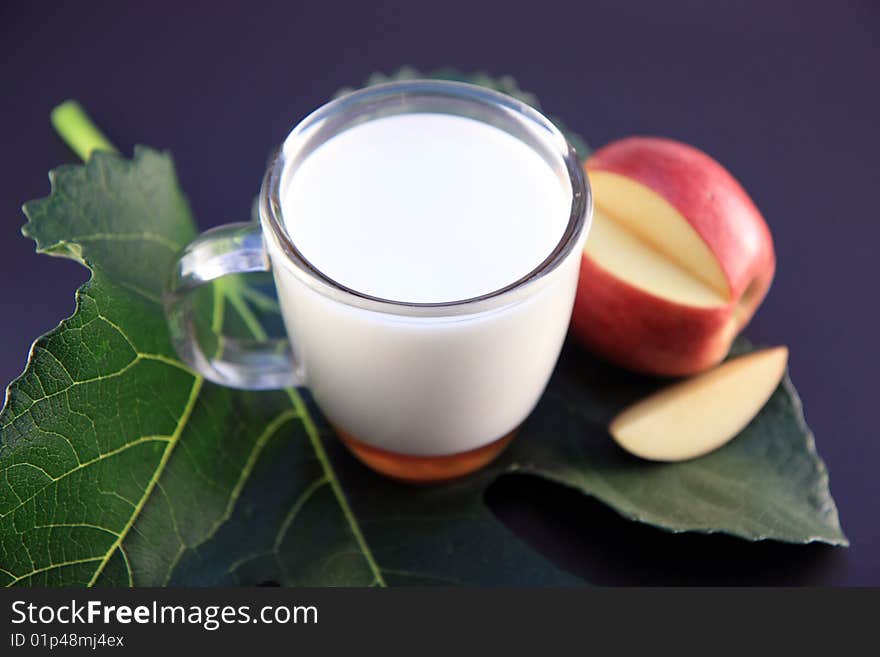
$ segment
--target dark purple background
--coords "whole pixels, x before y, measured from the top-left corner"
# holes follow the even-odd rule
[[[67,96],[79,99],[125,154],[138,142],[173,150],[184,187],[202,227],[247,218],[269,151],[299,119],[342,86],[359,84],[373,70],[390,71],[403,64],[514,74],[523,87],[539,95],[547,112],[561,117],[595,146],[631,133],[661,134],[687,141],[713,154],[739,178],[764,213],[776,238],[779,269],[771,294],[746,333],[756,342],[790,344],[792,372],[829,473],[851,549],[755,544],[717,536],[675,536],[624,521],[596,502],[532,479],[514,478],[499,483],[490,493],[491,503],[507,523],[558,563],[598,583],[677,583],[880,584],[880,471],[877,255],[880,241],[878,129],[880,118],[880,10],[870,2],[753,2],[725,8],[714,2],[477,2],[319,2],[304,3],[81,3],[6,2],[0,5],[0,144],[0,259],[6,315],[0,326],[0,385],[20,374],[31,341],[73,311],[73,290],[87,275],[77,264],[35,255],[31,242],[19,236],[21,202],[48,193],[47,169],[73,159],[48,126],[49,109]]]

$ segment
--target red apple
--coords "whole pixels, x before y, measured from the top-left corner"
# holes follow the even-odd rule
[[[668,139],[652,137],[630,137],[612,143],[595,152],[584,164],[593,190],[594,210],[593,225],[585,247],[572,322],[572,333],[597,354],[628,369],[659,375],[678,376],[694,374],[713,366],[725,357],[734,338],[749,321],[769,289],[775,269],[775,256],[771,234],[762,216],[743,188],[718,162],[696,148]]]

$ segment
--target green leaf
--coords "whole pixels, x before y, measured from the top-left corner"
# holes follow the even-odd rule
[[[485,488],[505,473],[524,472],[569,486],[601,500],[628,517],[673,531],[723,532],[751,539],[846,544],[827,485],[827,473],[814,448],[793,387],[787,380],[743,434],[715,453],[687,463],[663,465],[641,462],[618,451],[604,429],[608,419],[625,404],[658,384],[600,363],[569,345],[542,401],[504,457],[487,469],[455,484],[430,488],[414,488],[388,481],[360,466],[340,445],[304,391],[242,392],[215,386],[194,375],[176,358],[168,338],[160,301],[162,282],[176,251],[196,234],[169,156],[140,147],[131,161],[99,151],[83,166],[65,166],[53,171],[51,196],[26,204],[27,232],[42,253],[74,258],[91,268],[92,279],[78,290],[76,314],[34,344],[24,374],[10,385],[0,419],[0,583],[8,585],[85,585],[246,584],[383,585],[440,583],[546,585],[578,582],[522,543],[495,518],[484,502]],[[204,306],[213,326],[241,330],[276,311],[261,293],[232,282],[211,292]]]

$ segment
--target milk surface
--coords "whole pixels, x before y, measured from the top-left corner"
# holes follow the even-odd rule
[[[306,259],[328,277],[356,291],[389,300],[423,303],[463,300],[498,290],[532,271],[554,250],[567,225],[571,200],[570,186],[533,149],[504,131],[473,119],[443,114],[415,113],[381,118],[357,125],[331,138],[306,157],[281,191],[282,212],[288,233]]]

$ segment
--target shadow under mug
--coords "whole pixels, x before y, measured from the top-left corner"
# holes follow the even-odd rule
[[[261,390],[305,385],[348,448],[367,465],[388,476],[414,482],[434,482],[461,476],[486,465],[502,451],[538,401],[555,366],[569,325],[583,248],[592,214],[591,193],[576,153],[555,126],[538,111],[506,95],[472,85],[442,81],[409,81],[380,85],[346,95],[319,108],[295,127],[269,164],[259,196],[260,222],[229,224],[205,232],[183,250],[170,277],[165,300],[167,320],[175,348],[184,362],[211,382],[237,388]],[[334,281],[312,265],[289,235],[282,212],[281,193],[302,162],[323,143],[356,124],[391,115],[430,112],[467,117],[501,129],[529,146],[543,158],[570,193],[570,217],[557,246],[537,268],[502,288],[474,298],[442,303],[407,303],[370,296]],[[221,348],[209,355],[200,344],[195,329],[193,291],[223,275],[272,270],[288,340],[241,340],[216,335]]]

